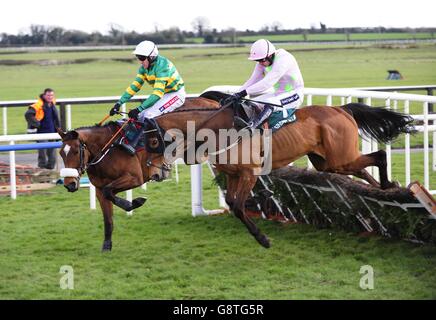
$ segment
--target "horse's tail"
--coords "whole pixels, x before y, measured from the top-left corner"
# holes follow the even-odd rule
[[[412,123],[414,120],[411,116],[397,112],[381,107],[373,107],[360,103],[350,103],[340,107],[352,116],[363,133],[381,143],[389,143],[402,133],[414,133],[415,129]]]

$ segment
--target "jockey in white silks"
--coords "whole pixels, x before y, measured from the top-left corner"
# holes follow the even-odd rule
[[[257,62],[253,72],[251,76],[240,89],[239,92],[234,94],[228,98],[227,102],[238,100],[246,95],[257,96],[256,100],[264,103],[263,109],[257,117],[249,123],[250,128],[254,129],[260,126],[271,115],[273,111],[283,111],[283,117],[287,116],[287,109],[296,109],[303,103],[304,95],[303,97],[304,81],[297,62],[293,55],[283,49],[276,49],[269,40],[261,39],[253,43],[248,59]],[[261,94],[273,87],[273,93]],[[272,106],[268,103],[283,106],[280,108]]]

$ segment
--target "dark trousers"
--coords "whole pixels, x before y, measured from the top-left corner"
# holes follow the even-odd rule
[[[50,149],[39,149],[38,152],[38,168],[54,169],[56,164],[56,151],[55,147]],[[45,141],[36,141],[39,142],[50,142],[47,140],[43,140]]]

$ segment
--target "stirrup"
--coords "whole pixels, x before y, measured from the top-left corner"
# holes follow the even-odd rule
[[[122,139],[119,143],[118,145],[121,147],[131,155],[135,155],[136,151],[134,147],[129,144],[126,144],[124,139]]]

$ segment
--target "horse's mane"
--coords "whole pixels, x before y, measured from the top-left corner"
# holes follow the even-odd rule
[[[117,122],[115,121],[110,121],[102,125],[96,125],[98,124],[91,126],[85,126],[73,129],[76,131],[79,130],[85,130],[99,128],[106,128],[112,126],[117,125]]]

